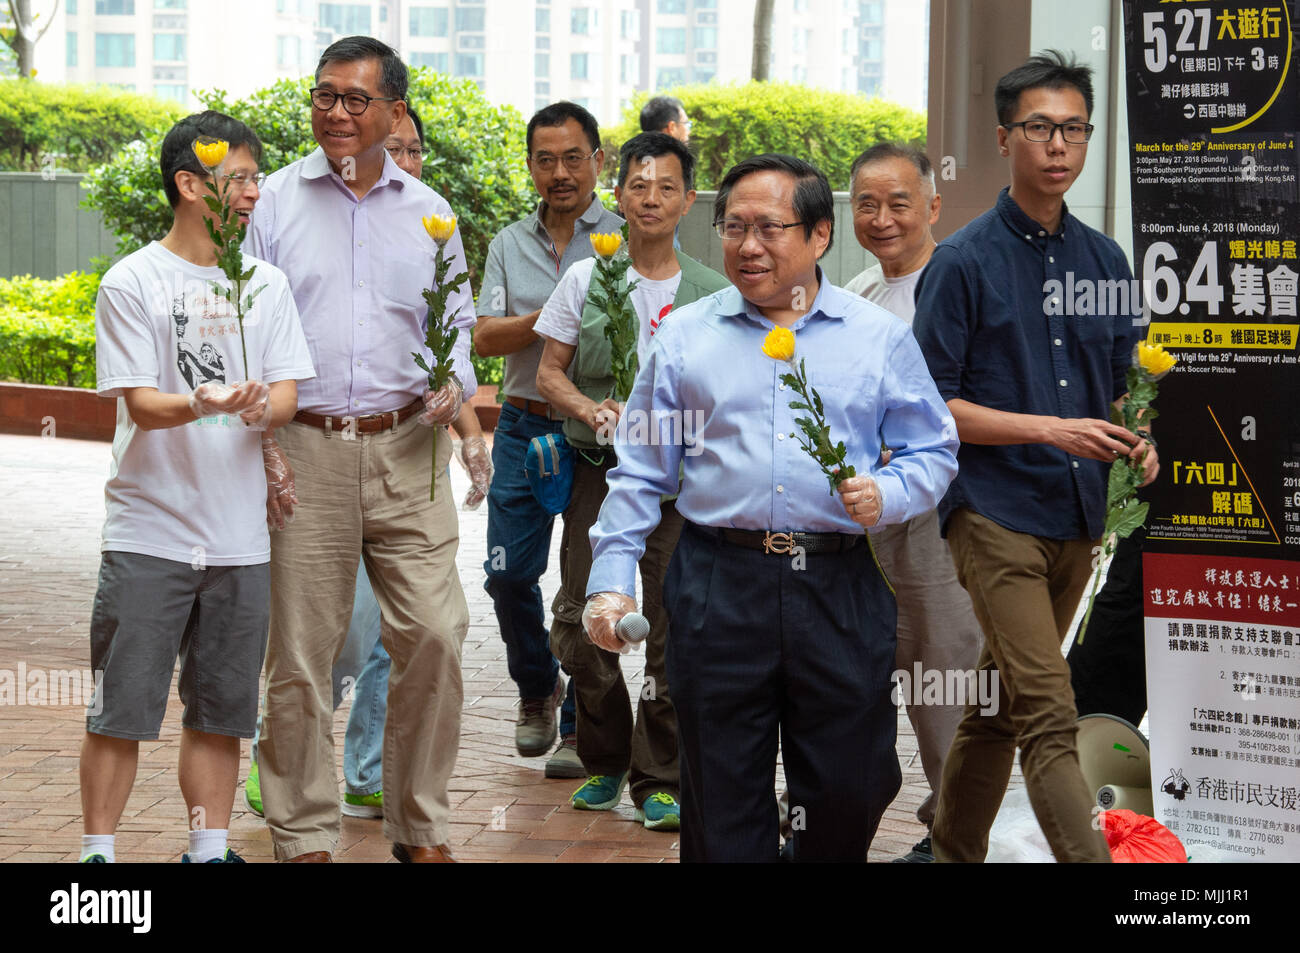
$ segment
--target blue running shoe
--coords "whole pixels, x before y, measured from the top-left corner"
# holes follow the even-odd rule
[[[628,771],[616,776],[593,775],[571,796],[573,807],[580,810],[610,810],[620,802],[627,781]]]
[[[211,859],[205,863],[247,863],[238,854],[228,847],[224,856]],[[190,863],[192,862],[188,853],[182,855],[181,863]]]
[[[672,796],[663,792],[656,792],[646,798],[642,807],[635,811],[635,820],[643,822],[645,829],[672,832],[680,830],[680,805]]]

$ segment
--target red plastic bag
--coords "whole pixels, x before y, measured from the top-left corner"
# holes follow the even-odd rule
[[[1123,808],[1101,812],[1103,828],[1113,861],[1119,863],[1187,863],[1187,857],[1184,847],[1174,833],[1153,818]]]

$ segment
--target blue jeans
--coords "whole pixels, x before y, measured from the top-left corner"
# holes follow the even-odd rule
[[[335,709],[340,704],[347,689],[352,689],[352,705],[345,734],[343,763],[346,789],[349,794],[368,795],[382,791],[382,749],[387,710],[387,693],[391,660],[382,643],[380,610],[363,563],[358,570],[355,601],[346,643],[333,669]]]
[[[539,580],[545,571],[555,518],[537,504],[525,475],[525,461],[528,444],[534,437],[561,432],[561,422],[529,414],[507,403],[503,404],[493,440],[492,460],[495,472],[488,497],[487,557],[483,566],[487,575],[485,587],[492,599],[506,651],[509,675],[517,684],[521,698],[547,698],[553,693],[560,668],[550,650]],[[560,734],[575,733],[573,690],[571,683],[561,711]]]
[[[354,694],[344,742],[344,773],[347,793],[362,795],[372,794],[382,790],[382,749],[387,710],[387,690],[391,660],[382,644],[380,611],[363,562],[358,569],[354,606],[345,645],[333,668],[333,709],[337,709],[348,694]],[[253,739],[251,759],[254,764],[257,760],[257,742],[261,726],[261,715],[259,711],[256,734]]]

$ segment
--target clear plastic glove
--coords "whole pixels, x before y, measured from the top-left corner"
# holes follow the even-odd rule
[[[463,399],[463,388],[457,379],[453,376],[450,381],[436,392],[426,387],[423,396],[425,408],[418,418],[418,422],[426,426],[443,426],[451,423],[458,415]]]
[[[267,485],[267,521],[270,528],[283,530],[293,519],[294,508],[299,502],[296,492],[293,469],[285,453],[272,436],[264,435],[262,439],[262,449]]]
[[[203,418],[221,415],[241,415],[248,411],[259,410],[264,404],[269,408],[269,385],[259,381],[245,381],[234,385],[212,382],[201,383],[189,398],[189,407],[196,417]]]
[[[471,480],[472,486],[464,501],[464,508],[468,510],[476,510],[487,496],[493,475],[491,455],[483,436],[472,436],[460,443],[459,458]]]
[[[865,476],[856,476],[842,480],[838,489],[842,504],[852,520],[865,528],[873,526],[879,521],[883,510],[883,502],[878,485],[873,478]]]
[[[240,414],[240,418],[248,430],[264,432],[269,429],[272,417],[272,407],[268,391],[268,397],[262,404]]]
[[[637,605],[634,599],[620,593],[608,592],[594,594],[588,599],[582,615],[582,624],[591,642],[600,648],[611,652],[624,653],[632,651],[633,645],[623,641],[616,633],[616,626],[619,620],[629,613],[636,611]]]

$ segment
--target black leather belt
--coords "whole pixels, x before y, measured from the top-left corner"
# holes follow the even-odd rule
[[[866,534],[779,532],[700,526],[700,530],[732,544],[774,555],[789,555],[798,548],[807,554],[821,554],[847,552],[866,542]]]

